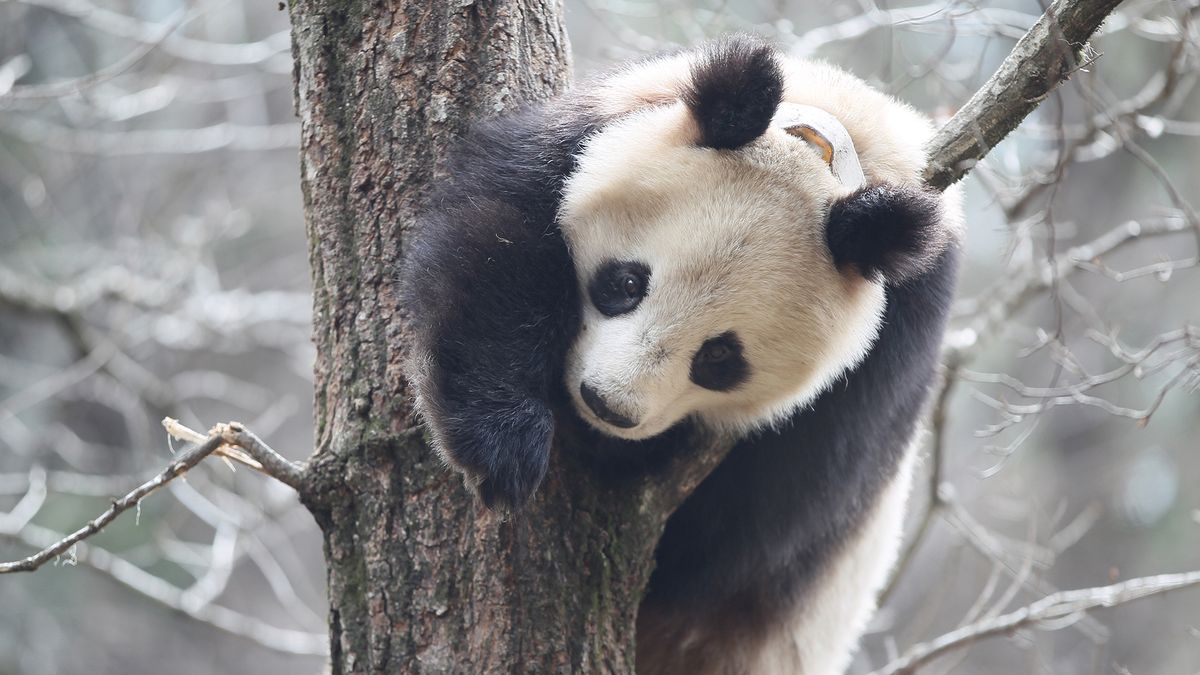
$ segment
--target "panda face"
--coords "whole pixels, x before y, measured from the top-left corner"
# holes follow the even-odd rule
[[[629,439],[651,438],[690,416],[720,429],[742,432],[778,420],[815,396],[834,378],[861,359],[875,336],[884,304],[882,286],[836,268],[824,239],[830,201],[848,193],[813,146],[775,126],[739,149],[717,150],[697,145],[697,124],[681,102],[634,112],[590,138],[564,190],[559,222],[575,262],[584,303],[581,330],[566,359],[566,385],[582,418],[606,433]]]

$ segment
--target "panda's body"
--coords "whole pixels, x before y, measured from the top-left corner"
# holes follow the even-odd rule
[[[653,577],[638,617],[638,670],[644,673],[839,673],[845,668],[896,553],[911,476],[917,423],[933,374],[954,283],[960,215],[956,192],[938,196],[919,188],[930,124],[909,108],[828,65],[788,60],[753,42],[738,39],[701,50],[638,63],[528,112],[482,124],[453,155],[410,252],[405,281],[417,344],[411,370],[422,411],[443,456],[463,471],[488,506],[520,506],[544,474],[558,411],[567,409],[607,435],[637,441],[689,422],[736,435],[741,441],[670,519],[660,542]]]

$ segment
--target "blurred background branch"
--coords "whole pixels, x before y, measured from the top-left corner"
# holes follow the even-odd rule
[[[0,574],[33,571],[100,531],[124,512],[141,505],[142,500],[172,480],[181,476],[221,447],[224,441],[220,434],[215,434],[175,458],[167,468],[120,499],[114,500],[109,508],[81,528],[43,548],[35,554],[14,562],[0,562]],[[18,536],[36,515],[45,500],[46,493],[45,470],[36,469],[31,479],[28,492],[5,517],[0,533],[6,536]]]
[[[243,419],[259,436],[300,453],[274,462],[271,472],[297,485],[293,464],[311,449],[311,305],[295,155],[299,135],[291,100],[291,57],[287,15],[272,4],[158,1],[136,3],[81,0],[0,0],[0,515],[0,559],[15,559],[50,546],[176,461],[158,422],[167,415],[206,430],[214,419]],[[209,462],[162,486],[160,496],[137,503],[92,538],[68,547],[36,575],[0,585],[0,604],[17,610],[0,619],[0,673],[130,672],[240,672],[252,661],[261,672],[319,672],[328,645],[319,536],[292,487]]]

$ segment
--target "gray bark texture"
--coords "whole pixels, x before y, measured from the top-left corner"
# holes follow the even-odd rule
[[[316,449],[301,480],[300,494],[325,533],[333,673],[436,673],[633,672],[635,618],[663,523],[676,506],[729,450],[726,440],[695,438],[697,452],[653,477],[617,486],[600,482],[579,464],[579,442],[558,438],[546,480],[527,509],[506,519],[483,510],[429,448],[413,411],[402,369],[408,342],[395,285],[406,238],[441,155],[469,122],[553,95],[568,84],[569,47],[561,18],[561,0],[435,2],[364,0],[291,0],[296,106],[302,122],[301,168],[314,291]],[[965,173],[968,154],[980,156],[1070,72],[1060,48],[1030,57],[1058,59],[1013,75],[1025,108],[994,115],[986,104],[961,123],[966,130],[932,148],[935,166],[954,167],[957,176],[935,180],[940,187]],[[1065,30],[1073,54],[1098,23],[1083,31]],[[1008,94],[995,87],[986,94],[993,106]],[[1022,87],[1033,71],[1046,86]],[[1107,13],[1113,0],[1091,1]],[[1061,45],[1051,28],[1041,37]]]
[[[530,508],[505,520],[482,509],[429,449],[414,415],[402,368],[407,338],[395,286],[406,235],[444,148],[468,123],[556,93],[568,83],[569,51],[558,1],[534,0],[494,3],[386,3],[373,0],[299,0],[292,5],[297,111],[302,121],[302,175],[314,288],[314,339],[317,349],[315,401],[316,448],[301,492],[324,532],[329,584],[332,667],[334,673],[632,672],[635,615],[661,526],[673,506],[655,501],[686,494],[687,482],[659,491],[650,483],[602,489],[564,452],[556,451],[551,472]],[[703,462],[687,469],[698,480]]]

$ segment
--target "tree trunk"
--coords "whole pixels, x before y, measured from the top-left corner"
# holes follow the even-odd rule
[[[370,2],[359,0],[294,0],[292,7],[297,107],[302,120],[302,175],[314,288],[316,450],[303,494],[324,533],[328,573],[333,672],[632,672],[635,613],[652,564],[654,546],[668,513],[714,461],[699,461],[669,482],[604,483],[582,467],[570,442],[560,439],[549,475],[529,509],[506,520],[484,511],[428,447],[413,414],[402,368],[407,339],[394,283],[409,229],[444,148],[469,122],[560,91],[567,83],[569,50],[558,0],[524,0],[498,3]]]

